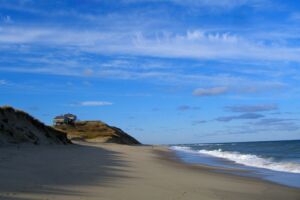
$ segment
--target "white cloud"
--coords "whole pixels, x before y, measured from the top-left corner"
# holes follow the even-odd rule
[[[228,88],[226,87],[215,87],[211,88],[199,88],[194,90],[193,93],[194,96],[214,96],[224,94],[228,92]]]
[[[290,19],[298,21],[299,19],[300,21],[300,14],[298,11],[297,13],[293,13],[290,15]]]
[[[113,105],[113,103],[104,101],[83,101],[85,102],[81,102],[80,101],[79,106],[108,106]]]
[[[68,105],[71,106],[82,106],[86,107],[99,106],[110,106],[114,104],[112,102],[102,101],[84,101],[82,102],[71,104]]]
[[[185,1],[181,0],[123,0],[123,2],[127,3],[146,2],[154,2],[152,1],[159,2],[169,2],[183,6],[194,7],[206,7],[223,8],[229,9],[240,6],[247,5],[253,7],[258,7],[266,4],[269,3],[267,0],[183,0]]]
[[[85,77],[86,76],[90,76],[93,75],[93,70],[88,68],[89,69],[85,69],[84,72]]]
[[[278,106],[275,104],[259,104],[257,105],[243,105],[227,106],[226,105],[225,110],[233,112],[238,112],[249,113],[258,112],[271,111],[278,110]]]
[[[46,45],[49,47],[58,47],[64,50],[66,54],[71,53],[75,50],[80,53],[89,52],[99,54],[118,54],[136,56],[149,56],[171,58],[215,59],[253,60],[270,61],[296,61],[300,62],[300,48],[287,46],[286,44],[276,44],[277,40],[268,45],[262,40],[253,40],[233,33],[218,31],[213,32],[202,30],[187,30],[185,34],[167,33],[146,35],[143,33],[134,31],[108,32],[96,30],[75,30],[69,29],[67,30],[55,28],[23,27],[9,27],[0,27],[0,44],[11,45],[11,48],[16,48],[15,44],[25,44],[32,48],[36,45]]]
[[[219,117],[216,119],[215,120],[222,122],[229,122],[233,120],[244,120],[257,119],[265,117],[263,116],[265,115],[254,113],[244,113],[244,114],[232,116]]]
[[[166,34],[160,37],[152,38],[146,37],[142,34],[137,34],[134,41],[134,48],[130,51],[136,51],[141,54],[162,57],[190,58],[199,59],[220,59],[253,60],[286,61],[300,61],[299,55],[300,51],[300,48],[296,47],[290,47],[283,45],[264,45],[262,41],[251,40],[244,37],[228,33],[216,32],[211,33],[211,32],[195,30],[196,31],[187,31],[186,34]],[[275,40],[273,44],[277,44]]]
[[[248,5],[253,6],[258,5],[258,3],[263,3],[267,1],[263,0],[188,0],[184,1],[178,0],[170,0],[179,4],[186,4],[202,6],[211,6],[215,7],[215,6],[231,8],[231,7],[235,7],[244,5]]]
[[[7,83],[7,81],[5,80],[0,80],[0,87],[2,85],[6,85]]]
[[[9,15],[5,15],[7,16],[3,16],[2,19],[3,22],[8,24],[13,22],[13,21]]]
[[[217,84],[217,83],[221,84],[223,82],[228,84],[223,84],[223,86],[217,87],[204,87],[198,88],[193,91],[193,95],[202,97],[205,96],[214,96],[228,94],[248,94],[271,93],[275,91],[284,91],[284,89],[288,86],[283,83],[278,82],[258,81],[240,78],[241,77],[234,77],[226,79],[219,77],[214,77],[212,76],[210,82],[208,78],[207,80],[208,82]],[[263,108],[267,109],[267,105],[259,105],[251,107],[250,105],[248,109],[263,109]],[[269,109],[273,108],[274,110],[276,107],[276,105],[270,105]],[[203,78],[201,82],[205,82],[205,78],[204,80]]]
[[[98,77],[111,79],[134,80],[146,80],[156,82],[172,84],[189,85],[199,89],[194,89],[193,95],[198,96],[207,96],[227,94],[233,95],[242,94],[252,94],[267,93],[271,94],[274,92],[284,92],[290,87],[283,82],[259,80],[254,80],[250,77],[235,76],[228,74],[218,74],[206,75],[199,73],[195,73],[193,74],[185,72],[177,73],[176,71],[164,70],[152,70],[122,69],[111,69],[95,68],[89,75],[93,77]],[[34,68],[18,67],[0,67],[0,71],[4,71],[26,73],[51,74],[69,76],[87,76],[85,68],[76,68],[68,67],[62,68],[55,66],[47,66]],[[194,85],[198,82],[197,86]]]

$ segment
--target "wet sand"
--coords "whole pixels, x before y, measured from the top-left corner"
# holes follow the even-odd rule
[[[275,184],[262,180],[217,172],[209,167],[187,165],[180,162],[166,148],[157,146],[131,146],[108,144],[95,144],[81,143],[73,145],[23,146],[19,148],[13,147],[0,147],[0,199],[15,200],[32,200],[36,199],[61,200],[105,200],[151,200],[155,199],[170,200],[184,199],[219,200],[241,200],[245,199],[254,200],[258,199],[269,200],[300,200],[300,189],[292,188]]]

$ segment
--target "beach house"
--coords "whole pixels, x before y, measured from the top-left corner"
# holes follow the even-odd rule
[[[68,114],[61,115],[57,116],[53,119],[53,123],[56,127],[58,125],[69,124],[74,124],[77,119],[77,116],[73,114],[68,113]]]

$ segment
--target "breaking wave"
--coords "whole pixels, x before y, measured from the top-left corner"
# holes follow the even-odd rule
[[[178,151],[182,151],[190,153],[194,153],[203,154],[220,158],[226,159],[242,165],[254,167],[267,169],[277,171],[292,173],[300,173],[300,164],[298,163],[290,162],[276,161],[272,158],[264,158],[256,155],[250,154],[242,154],[238,152],[222,151],[222,149],[214,150],[193,150],[189,147],[179,146],[174,146],[170,148]]]

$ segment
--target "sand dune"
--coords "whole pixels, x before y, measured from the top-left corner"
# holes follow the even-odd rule
[[[65,133],[44,124],[27,113],[13,108],[8,106],[0,107],[0,145],[13,144],[27,143],[36,144],[67,144],[71,142],[67,138]]]
[[[60,130],[66,132],[69,139],[74,139],[92,142],[113,143],[121,144],[136,145],[140,144],[140,142],[122,130],[116,127],[110,126],[107,124],[101,121],[78,121],[73,124],[66,124],[55,126],[55,128]]]
[[[120,199],[124,200],[159,199],[165,200],[172,199],[193,199],[214,200],[221,199],[240,200],[247,199],[251,200],[258,199],[266,200],[271,199],[300,200],[300,190],[274,184],[259,180],[214,172],[207,168],[201,167],[191,167],[173,160],[168,151],[162,147],[129,146],[109,144],[99,144],[79,143],[81,144],[62,146],[58,145],[54,148],[49,146],[24,146],[20,148],[12,147],[1,148],[0,155],[0,199],[15,200],[43,199],[54,200],[72,200],[87,199],[96,200]]]

